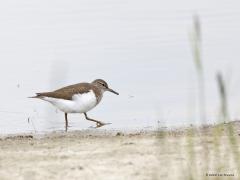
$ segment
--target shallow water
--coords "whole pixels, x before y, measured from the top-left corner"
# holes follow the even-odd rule
[[[39,100],[26,98],[37,92],[54,90],[63,86],[84,81],[89,82],[97,78],[103,78],[109,83],[110,87],[119,92],[120,96],[106,93],[101,103],[93,110],[89,112],[89,116],[112,124],[105,128],[141,128],[186,125],[200,123],[197,105],[197,79],[189,39],[189,32],[191,31],[193,14],[198,13],[201,19],[203,40],[202,53],[205,74],[208,124],[218,121],[219,107],[219,97],[215,77],[217,71],[222,71],[227,81],[229,100],[229,108],[232,119],[240,118],[240,79],[239,64],[240,21],[239,2],[220,1],[217,5],[206,0],[194,2],[188,0],[167,2],[153,1],[114,1],[105,0],[100,2],[96,0],[86,1],[69,1],[63,0],[50,2],[46,0],[37,2],[12,0],[0,2],[0,73],[1,89],[0,100],[0,133],[39,132],[63,129],[64,123],[64,118],[63,114],[50,105]],[[84,116],[75,114],[69,117],[72,130],[87,128],[93,124],[84,120]]]

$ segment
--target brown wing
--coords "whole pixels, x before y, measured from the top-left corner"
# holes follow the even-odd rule
[[[65,87],[52,92],[37,93],[37,97],[43,97],[41,96],[56,98],[62,99],[71,100],[73,95],[76,94],[81,93],[81,94],[89,92],[91,88],[89,83],[78,83],[80,84],[76,84]]]

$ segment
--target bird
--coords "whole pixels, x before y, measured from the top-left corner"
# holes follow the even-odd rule
[[[102,79],[96,79],[90,83],[84,82],[67,86],[56,90],[54,91],[48,92],[36,93],[36,96],[30,97],[31,98],[35,98],[43,100],[48,102],[64,113],[65,119],[65,131],[67,132],[69,126],[68,125],[68,114],[71,113],[83,113],[86,119],[87,120],[92,121],[96,123],[96,127],[94,128],[98,128],[111,123],[105,123],[88,117],[87,112],[89,111],[99,104],[102,99],[104,92],[108,91],[117,95],[119,95],[119,93],[115,91],[108,86],[107,82]]]

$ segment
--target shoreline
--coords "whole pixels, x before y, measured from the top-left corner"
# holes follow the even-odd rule
[[[200,128],[193,127],[189,128],[172,130],[148,131],[128,132],[101,130],[91,130],[63,132],[53,132],[41,135],[26,134],[14,135],[0,138],[0,177],[5,180],[18,179],[34,180],[47,179],[98,179],[102,180],[111,179],[115,180],[132,179],[142,180],[163,179],[189,179],[190,176],[194,179],[201,179],[206,178],[206,173],[213,174],[232,174],[234,179],[239,179],[239,169],[237,158],[240,151],[240,121],[235,121],[230,123],[204,127]],[[229,130],[233,130],[231,135]]]
[[[121,135],[138,134],[155,134],[159,132],[174,133],[184,134],[186,131],[193,130],[196,132],[202,133],[206,133],[206,130],[210,131],[211,129],[216,127],[218,126],[222,126],[233,125],[236,129],[240,128],[240,120],[234,120],[236,121],[231,121],[227,123],[212,124],[198,125],[193,125],[177,127],[155,127],[139,128],[127,129],[127,130],[123,128],[117,129],[118,128],[112,129],[96,129],[92,128],[79,130],[68,130],[70,131],[66,132],[63,130],[48,131],[38,132],[30,132],[18,133],[0,134],[0,139],[2,140],[6,138],[23,137],[37,138],[41,138],[60,135],[60,136],[65,135],[67,136],[76,134],[84,136],[88,135],[97,136],[113,136],[118,134],[119,132]]]

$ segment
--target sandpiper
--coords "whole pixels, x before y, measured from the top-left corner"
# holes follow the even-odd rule
[[[90,83],[80,83],[64,87],[54,91],[50,92],[36,93],[36,96],[30,98],[38,98],[43,100],[49,102],[60,110],[64,112],[65,116],[65,129],[67,132],[68,124],[68,119],[67,117],[68,113],[84,113],[86,119],[90,121],[96,122],[96,128],[98,128],[105,125],[110,123],[106,123],[93,119],[92,119],[87,116],[87,112],[94,108],[101,100],[104,92],[107,91],[111,92],[117,95],[120,95],[117,92],[109,88],[107,83],[103,80],[101,79],[97,79]]]

